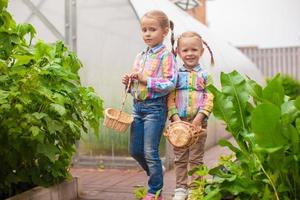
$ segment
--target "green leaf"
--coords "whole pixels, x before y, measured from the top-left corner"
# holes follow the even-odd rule
[[[0,104],[3,104],[7,102],[7,99],[9,95],[9,92],[4,90],[1,90],[0,88]]]
[[[5,8],[7,8],[8,4],[8,0],[0,0],[0,11],[1,11]]]
[[[50,103],[51,108],[57,113],[61,116],[65,115],[67,112],[67,111],[64,106],[60,105],[61,104],[56,104],[52,103],[51,105]]]
[[[30,45],[32,41],[32,40],[36,34],[36,32],[34,28],[31,24],[23,23],[25,24],[21,24],[17,25],[17,31],[21,38],[25,38],[23,37],[28,34],[30,35],[30,39],[28,43]]]
[[[300,110],[300,96],[298,96],[295,101],[294,103],[296,108],[299,110]]]
[[[53,58],[53,49],[51,45],[45,43],[40,40],[35,44],[34,49],[35,60],[39,60],[43,57]]]
[[[208,169],[207,167],[203,165],[198,165],[200,166],[195,167],[189,171],[188,170],[188,175],[190,176],[194,174],[197,174],[199,176],[204,176],[208,175]]]
[[[296,128],[299,134],[300,132],[300,118],[297,118],[296,121]]]
[[[67,120],[66,123],[72,131],[74,133],[80,133],[80,128],[77,124],[70,120]]]
[[[222,198],[222,193],[221,195],[220,190],[219,188],[214,190],[213,190],[208,193],[203,199],[204,200],[221,200]]]
[[[39,120],[43,118],[48,116],[48,114],[40,112],[41,113],[37,112],[34,112],[36,113],[32,113],[32,114],[35,118]]]
[[[292,148],[291,148],[294,153],[300,152],[299,151],[299,146],[300,142],[299,139],[299,135],[297,131],[296,127],[295,127],[290,124],[283,127],[282,131],[285,136],[285,137],[289,139],[289,146],[290,144]]]
[[[13,56],[16,60],[16,64],[15,62],[14,66],[25,65],[29,63],[33,58],[33,56],[31,55],[12,55],[12,58]]]
[[[236,147],[232,145],[229,141],[224,139],[220,139],[218,143],[219,145],[223,147],[225,146],[229,148],[229,149],[237,154],[242,154],[242,151]]]
[[[230,122],[232,119],[233,114],[234,116],[233,105],[232,100],[228,98],[216,89],[214,86],[211,85],[210,84],[209,89],[214,95],[214,102],[213,113],[215,117],[224,121],[228,126],[231,133],[233,134],[236,132],[235,129],[235,124],[231,124]]]
[[[247,80],[247,86],[246,84],[247,90],[249,93],[255,100],[262,101],[263,94],[262,93],[262,87],[254,81],[252,80]]]
[[[227,96],[227,95],[231,97],[231,100],[234,106],[232,111],[235,115],[231,116],[235,118],[235,123],[239,124],[240,129],[236,131],[239,132],[246,129],[247,129],[246,118],[246,112],[245,114],[247,102],[249,98],[249,95],[246,89],[245,79],[238,73],[238,72],[234,71],[233,72],[226,74],[222,72],[221,74],[221,78],[222,90],[223,94]]]
[[[48,117],[46,118],[45,119],[47,124],[47,128],[50,133],[53,134],[57,131],[60,133],[62,133],[63,128],[64,128],[62,124],[60,123],[59,122],[59,121],[52,119]]]
[[[280,74],[277,75],[277,76],[270,80],[266,87],[263,90],[263,98],[270,102],[271,102],[280,107],[284,100],[284,89],[282,85],[282,80]]]
[[[41,154],[42,154],[50,159],[50,161],[54,162],[56,159],[56,155],[59,151],[57,147],[55,145],[49,144],[38,144],[37,148],[37,152]]]
[[[40,131],[39,127],[35,126],[31,126],[33,127],[29,127],[31,128],[29,129],[32,134],[33,137],[37,136],[40,132]]]
[[[296,117],[300,114],[299,110],[297,110],[295,106],[295,102],[293,101],[286,101],[288,102],[284,102],[281,106],[282,120],[283,124],[289,124],[295,121]]]
[[[280,109],[276,106],[272,104],[267,104],[263,103],[263,104],[258,105],[254,110],[252,114],[251,125],[255,136],[255,140],[260,147],[269,148],[276,148],[284,146],[287,142],[286,138],[282,135],[280,126],[281,126],[280,120],[281,114],[281,113]]]

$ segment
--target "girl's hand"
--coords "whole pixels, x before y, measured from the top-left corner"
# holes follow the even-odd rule
[[[172,122],[181,121],[180,116],[179,118],[178,114],[173,114],[175,115],[171,116],[171,120]]]
[[[143,72],[135,72],[133,73],[129,76],[133,79],[139,80],[137,81],[145,85],[147,84],[147,80],[142,73]]]
[[[201,126],[202,126],[203,120],[205,119],[206,115],[202,113],[199,112],[196,116],[192,122],[192,124],[196,126],[196,127]]]
[[[196,117],[192,122],[193,125],[197,127],[202,126],[202,120],[197,119],[199,120],[197,120]]]
[[[126,87],[128,84],[128,80],[129,82],[130,75],[126,74],[122,77],[122,82]]]

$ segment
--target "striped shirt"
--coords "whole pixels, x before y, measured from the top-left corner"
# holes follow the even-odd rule
[[[168,95],[168,107],[169,117],[175,114],[178,114],[180,118],[194,119],[199,111],[207,116],[212,112],[213,104],[213,95],[207,91],[206,87],[212,83],[212,78],[206,71],[205,72],[199,64],[197,67],[195,67],[190,71],[183,66],[180,67],[178,73],[178,78],[175,90]]]
[[[135,99],[142,100],[158,98],[166,95],[175,88],[176,81],[177,75],[175,58],[173,54],[167,50],[166,45],[160,44],[150,49],[148,48],[142,52],[136,57],[133,67],[133,72],[142,72],[144,77],[146,77],[147,81],[147,85],[140,84],[137,80],[134,80],[131,86],[130,92]]]

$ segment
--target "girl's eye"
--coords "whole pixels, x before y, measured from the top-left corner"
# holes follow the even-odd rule
[[[149,28],[150,31],[156,31],[156,29],[154,28]]]

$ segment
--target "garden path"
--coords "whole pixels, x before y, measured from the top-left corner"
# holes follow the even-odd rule
[[[71,171],[72,175],[79,177],[80,196],[80,200],[135,200],[134,189],[138,186],[143,186],[147,185],[147,178],[145,174],[142,170],[138,169],[107,169],[85,168],[72,168]],[[217,162],[220,155],[225,155],[230,153],[229,149],[218,146],[214,146],[206,150],[204,160],[205,164],[210,168],[214,166]],[[172,195],[175,187],[175,177],[174,170],[170,170],[165,173],[164,178],[164,188],[163,192],[164,200],[171,200]]]

